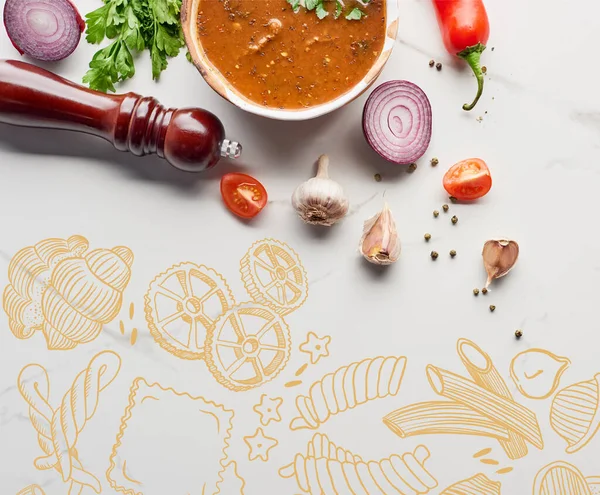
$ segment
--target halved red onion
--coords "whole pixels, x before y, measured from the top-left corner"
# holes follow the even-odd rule
[[[72,53],[78,45],[83,31],[85,27],[85,23],[74,5],[68,0],[7,0],[4,9],[4,22],[7,33],[15,48],[22,54],[26,54],[36,59],[46,61],[55,61],[64,59]]]
[[[388,161],[399,164],[409,164],[414,162],[424,154],[430,143],[432,132],[432,112],[430,103],[428,98],[421,88],[411,82],[402,80],[396,80],[387,82],[377,87],[370,95],[365,105],[363,115],[363,131],[369,145],[381,156]]]

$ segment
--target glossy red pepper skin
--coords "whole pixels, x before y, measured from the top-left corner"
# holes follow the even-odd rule
[[[485,49],[489,38],[490,30],[489,21],[485,7],[482,0],[433,0],[446,49],[452,54],[464,59],[471,67],[477,79],[478,85],[477,95],[473,103],[463,105],[464,110],[471,110],[477,103],[483,91],[483,75],[480,64],[480,56]]]

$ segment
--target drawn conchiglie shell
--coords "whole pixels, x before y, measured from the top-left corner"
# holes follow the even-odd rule
[[[102,330],[103,325],[113,320],[119,313],[122,302],[122,294],[128,283],[131,275],[130,267],[133,261],[133,254],[128,248],[118,247],[111,250],[105,249],[97,249],[88,253],[85,258],[72,258],[61,261],[53,270],[50,286],[44,293],[42,299],[42,309],[45,320],[43,330],[49,349],[70,349],[79,344],[93,341]]]
[[[549,397],[555,392],[559,385],[562,375],[571,364],[570,360],[565,357],[558,356],[548,351],[541,349],[529,349],[516,355],[511,362],[510,367],[510,374],[513,381],[522,395],[532,399],[544,399]]]
[[[587,483],[590,490],[590,494],[593,495],[600,495],[600,476],[594,476],[590,477],[586,477],[586,482]]]
[[[574,466],[565,462],[559,461],[550,464],[541,469],[537,474],[534,481],[533,495],[593,495],[586,480],[581,472]]]
[[[567,441],[566,453],[572,453],[578,451],[592,439],[600,427],[600,372],[593,379],[574,384],[563,389],[557,393],[552,403],[550,414],[551,427],[562,437]]]
[[[472,477],[458,482],[445,489],[440,495],[501,495],[501,483],[490,480],[486,475],[480,473]]]
[[[6,286],[3,296],[3,307],[9,318],[9,327],[16,338],[25,339],[30,337],[43,326],[43,315],[41,307],[42,295],[48,287],[50,281],[52,269],[62,260],[82,255],[87,249],[89,244],[85,237],[76,235],[66,239],[48,239],[41,241],[35,245],[23,248],[13,257],[9,265],[8,276],[10,284]]]

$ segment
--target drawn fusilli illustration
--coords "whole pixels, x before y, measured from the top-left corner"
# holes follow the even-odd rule
[[[38,442],[45,455],[35,459],[34,464],[38,470],[55,469],[61,476],[63,481],[70,484],[70,493],[79,494],[82,486],[89,486],[97,493],[101,493],[101,486],[97,477],[85,470],[80,461],[76,447],[79,435],[87,423],[96,412],[100,393],[114,380],[120,369],[122,359],[113,351],[105,351],[96,355],[90,362],[87,368],[78,374],[58,407],[54,409],[49,403],[50,383],[46,369],[38,364],[27,365],[21,371],[18,378],[18,389],[29,406],[29,415],[32,425],[37,432]]]

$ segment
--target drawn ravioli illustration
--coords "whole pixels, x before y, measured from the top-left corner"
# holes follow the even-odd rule
[[[423,465],[430,456],[429,450],[421,444],[413,451],[400,456],[394,455],[379,461],[365,461],[359,456],[331,442],[325,435],[315,434],[309,443],[306,454],[297,454],[293,462],[278,471],[282,478],[295,478],[299,488],[305,493],[317,495],[360,494],[364,495],[395,494],[411,495],[426,494],[439,484]]]
[[[241,273],[244,284],[248,292],[254,301],[269,307],[278,313],[285,315],[299,308],[306,300],[308,293],[307,276],[298,256],[290,247],[278,241],[271,239],[265,239],[255,243],[241,261]]]
[[[161,347],[180,359],[203,359],[218,383],[233,391],[243,391],[260,386],[276,377],[287,364],[291,353],[290,329],[283,317],[302,305],[308,294],[306,273],[296,253],[284,243],[270,239],[265,239],[254,244],[241,261],[243,281],[253,301],[237,304],[225,279],[212,268],[190,262],[175,265],[153,279],[145,296],[145,313],[150,332]],[[264,267],[268,267],[269,279],[265,278]]]
[[[206,334],[209,329],[213,327],[216,319],[235,304],[233,296],[225,280],[214,269],[188,262],[173,266],[156,277],[151,283],[145,298],[145,313],[150,331],[157,343],[167,351],[182,359],[203,359]]]
[[[11,260],[8,273],[9,283],[3,294],[3,307],[9,318],[9,326],[13,334],[20,339],[30,338],[37,330],[45,335],[48,349],[74,349],[77,345],[90,342],[98,337],[104,325],[111,322],[118,314],[121,308],[123,293],[129,283],[134,256],[129,248],[121,246],[110,249],[96,249],[88,252],[89,243],[85,237],[76,235],[66,239],[48,239],[22,249]]]
[[[157,383],[150,384],[142,378],[137,378],[132,385],[129,400],[110,459],[110,466],[107,472],[107,478],[111,487],[118,492],[127,495],[212,495],[223,492],[228,484],[227,473],[232,472],[238,477],[235,465],[227,467],[227,448],[231,433],[234,411],[202,397],[196,397],[164,387]],[[243,486],[243,481],[234,484]]]

